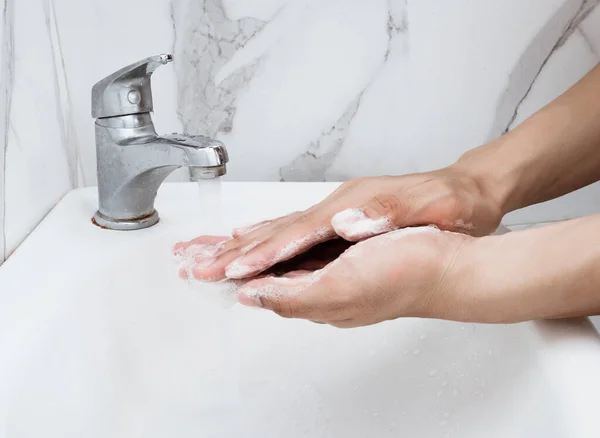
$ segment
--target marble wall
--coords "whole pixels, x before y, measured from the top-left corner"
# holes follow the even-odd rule
[[[231,158],[227,180],[312,181],[340,180],[363,175],[394,174],[428,170],[449,164],[467,150],[502,134],[570,86],[600,61],[600,8],[597,0],[418,0],[127,0],[3,0],[0,31],[0,264],[66,192],[79,186],[96,184],[93,122],[90,115],[90,89],[96,81],[125,65],[156,53],[174,52],[176,62],[157,71],[154,76],[156,123],[160,131],[200,133],[216,136],[228,145]],[[514,225],[558,220],[600,211],[600,186],[595,185],[561,199],[511,214],[506,221]],[[186,172],[180,172],[172,179],[186,179]]]

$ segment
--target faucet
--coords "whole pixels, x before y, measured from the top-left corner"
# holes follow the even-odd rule
[[[219,141],[200,135],[177,134],[160,136],[156,133],[151,116],[153,109],[151,75],[160,66],[171,62],[174,58],[169,53],[148,58],[123,68],[95,84],[92,90],[92,117],[96,119],[95,128],[99,201],[99,208],[92,219],[98,226],[113,230],[137,230],[155,225],[160,219],[154,207],[155,197],[160,186],[168,175],[181,166],[187,166],[193,179],[213,178],[225,175],[228,156],[225,146]]]

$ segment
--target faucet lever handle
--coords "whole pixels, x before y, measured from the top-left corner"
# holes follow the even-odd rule
[[[169,53],[150,57],[130,65],[108,76],[94,85],[92,91],[92,117],[96,119],[134,114],[151,112],[153,108],[151,81],[151,75],[160,66],[172,62],[173,58]]]

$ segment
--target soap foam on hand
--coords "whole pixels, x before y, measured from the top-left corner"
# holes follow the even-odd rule
[[[357,241],[380,234],[389,232],[397,229],[390,217],[384,216],[376,219],[368,218],[362,209],[353,208],[344,210],[333,216],[331,224],[336,233],[344,239],[352,241]]]
[[[205,282],[197,280],[193,277],[193,271],[194,267],[208,266],[213,263],[219,250],[222,248],[224,242],[215,245],[205,244],[194,244],[184,249],[173,251],[174,258],[178,265],[179,277],[187,281],[190,286],[197,284],[202,284],[202,293],[206,295],[211,301],[216,301],[222,308],[231,308],[237,301],[237,290],[240,286],[240,282],[233,280],[229,280],[217,282]]]

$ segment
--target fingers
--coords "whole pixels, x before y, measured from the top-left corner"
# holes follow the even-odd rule
[[[303,270],[314,271],[321,269],[336,259],[348,248],[353,244],[343,240],[339,239],[332,240],[318,244],[307,251],[287,261],[281,262],[263,272],[269,274],[273,274],[277,276],[293,271]]]
[[[298,219],[289,224],[283,229],[278,230],[243,254],[226,267],[225,273],[228,278],[237,279],[246,278],[257,274],[280,262],[288,260],[306,251],[316,245],[336,237],[335,233],[331,227],[319,221],[301,216]]]
[[[222,246],[229,238],[226,236],[201,236],[188,242],[180,242],[173,246],[172,253],[180,262],[178,273],[179,277],[185,279],[192,276],[192,271],[198,266],[204,266],[211,263],[215,260],[216,255]]]
[[[202,245],[207,246],[215,246],[221,244],[231,238],[227,236],[200,236],[196,238],[186,242],[179,242],[174,245],[172,250],[173,255],[178,256],[183,256],[187,252],[190,247]]]
[[[293,220],[295,213],[273,220],[263,221],[262,226],[253,226],[244,228],[246,233],[237,238],[229,238],[221,242],[218,246],[218,250],[211,260],[205,260],[204,263],[199,263],[189,269],[190,275],[199,280],[206,281],[219,281],[225,279],[225,268],[234,260],[249,251],[263,240],[276,229],[289,221]],[[204,241],[204,236],[194,240]]]
[[[336,206],[337,202],[342,202],[339,198],[352,191],[361,181],[357,180],[345,183],[323,201],[302,213],[296,212],[274,220],[261,222],[253,226],[234,230],[232,240],[224,243],[214,263],[194,271],[194,276],[202,280],[217,281],[225,278],[236,279],[246,279],[266,271],[277,263],[291,259],[318,244],[338,237],[331,226],[331,217],[342,208]]]

